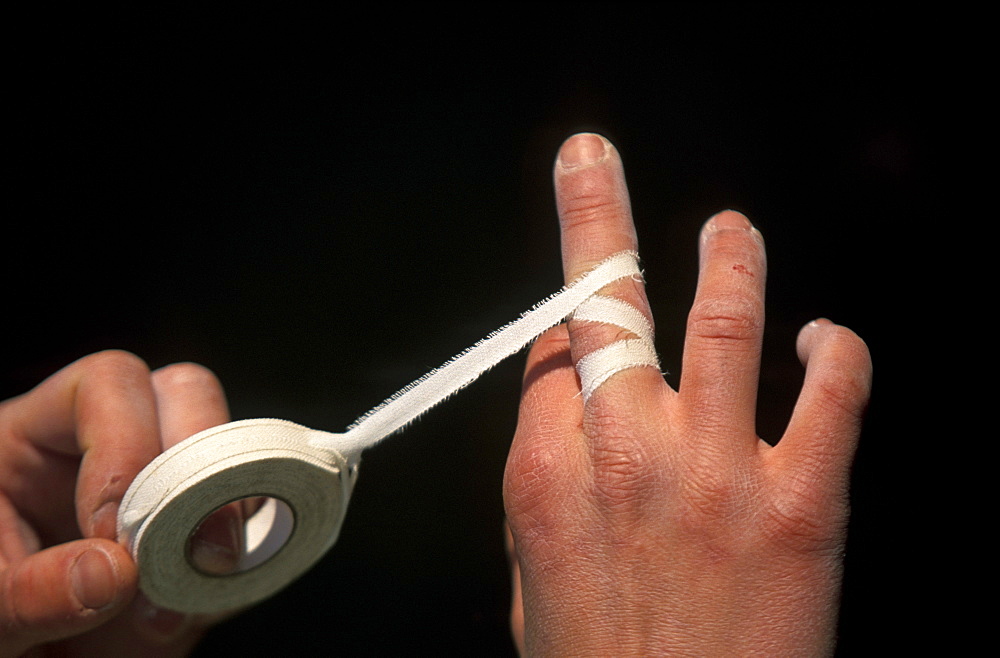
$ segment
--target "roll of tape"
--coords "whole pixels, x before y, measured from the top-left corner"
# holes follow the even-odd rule
[[[357,462],[331,447],[337,437],[284,420],[261,419],[240,421],[204,430],[163,453],[144,469],[126,492],[119,513],[119,541],[128,547],[139,565],[141,589],[151,601],[165,608],[192,613],[211,613],[240,607],[266,599],[310,568],[336,541],[357,474]],[[268,497],[284,504],[270,503],[247,521],[247,550],[236,573],[222,576],[203,573],[191,562],[189,540],[202,521],[222,505],[249,497]]]
[[[267,419],[239,421],[211,428],[192,436],[156,458],[138,476],[127,491],[118,514],[119,540],[129,549],[139,565],[140,587],[153,602],[165,608],[194,613],[214,613],[245,606],[269,597],[310,568],[336,541],[354,484],[361,451],[392,434],[537,338],[541,333],[578,311],[577,320],[613,324],[637,336],[614,343],[579,366],[585,398],[615,373],[633,367],[659,367],[652,343],[652,327],[642,313],[627,303],[598,296],[598,290],[617,280],[641,276],[634,252],[620,252],[603,261],[590,272],[465,351],[393,395],[361,417],[343,434],[322,433],[285,420]],[[189,543],[202,521],[220,507],[248,497],[266,497],[280,502],[267,505],[246,523],[247,550],[236,573],[225,575],[204,574],[191,561]]]

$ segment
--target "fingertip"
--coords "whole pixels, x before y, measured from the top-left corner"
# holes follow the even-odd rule
[[[703,230],[711,232],[716,230],[733,229],[752,230],[754,226],[745,214],[735,210],[727,209],[715,214],[706,221]]]
[[[560,149],[554,169],[555,197],[561,235],[564,278],[568,285],[613,254],[623,251],[637,251],[637,237],[632,218],[628,191],[622,162],[615,147],[603,136],[592,133],[581,133],[568,138]]]
[[[211,370],[197,363],[175,363],[152,372],[152,386],[155,392],[159,420],[162,448],[166,450],[194,434],[211,427],[229,422],[229,412],[224,390],[220,381]]]
[[[825,318],[820,318],[807,324],[800,330],[797,340],[797,350],[805,368],[805,379],[786,432],[771,454],[779,472],[790,474],[797,481],[803,481],[802,474],[811,473],[825,482],[818,490],[834,495],[842,494],[859,438],[872,387],[872,364],[867,345],[856,333]]]
[[[115,539],[117,535],[117,520],[120,507],[121,499],[119,498],[114,500],[108,500],[102,503],[90,516],[84,528],[87,537],[110,539]]]
[[[149,373],[149,367],[146,361],[134,353],[126,350],[116,349],[108,349],[83,357],[66,368],[79,368],[81,372],[91,376],[100,375],[111,381],[126,381],[136,377],[143,378]]]
[[[810,357],[822,346],[831,350],[833,355],[855,367],[870,371],[871,367],[869,350],[864,340],[853,331],[826,318],[819,318],[806,324],[800,331],[796,340],[796,350],[802,365],[807,365]]]
[[[168,392],[174,390],[181,390],[192,389],[199,390],[217,388],[221,390],[222,386],[215,373],[208,368],[194,362],[178,362],[159,368],[151,373],[154,388],[159,391]]]
[[[824,318],[820,318],[809,323],[800,330],[796,344],[797,353],[807,372],[804,391],[818,387],[825,395],[837,398],[839,406],[849,409],[859,415],[866,404],[871,391],[872,363],[867,344],[854,331]]]
[[[212,370],[202,365],[190,362],[183,362],[169,365],[153,371],[151,375],[152,385],[157,397],[157,402],[162,412],[172,413],[187,405],[198,408],[206,418],[199,421],[217,424],[228,422],[228,407],[224,389],[221,382]]]
[[[724,210],[712,216],[703,224],[700,234],[700,241],[702,246],[718,234],[727,231],[743,231],[749,234],[758,244],[763,245],[763,237],[761,233],[745,214],[735,210]]]
[[[808,323],[801,328],[796,339],[796,352],[801,363],[805,365],[819,335],[824,327],[833,326],[832,322],[825,318],[818,318]]]

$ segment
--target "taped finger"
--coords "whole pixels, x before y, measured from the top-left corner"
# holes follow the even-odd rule
[[[569,138],[560,151],[554,174],[562,238],[564,271],[568,283],[611,254],[637,251],[637,242],[622,164],[616,149],[602,136],[591,134],[581,134]],[[606,382],[619,373],[627,370],[648,371],[639,378],[653,376],[651,382],[640,380],[639,395],[657,380],[662,381],[653,343],[653,327],[640,272],[636,270],[632,276],[622,278],[605,288],[575,311],[569,324],[573,357],[581,381],[581,392],[585,402]]]

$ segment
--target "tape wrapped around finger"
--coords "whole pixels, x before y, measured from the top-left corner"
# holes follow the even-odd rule
[[[412,383],[360,418],[344,434],[322,433],[285,420],[267,419],[237,421],[202,431],[161,454],[136,477],[123,499],[118,518],[119,541],[128,548],[139,566],[140,586],[151,601],[165,608],[192,613],[213,613],[244,607],[269,597],[310,568],[336,541],[357,475],[361,451],[396,432],[579,309],[579,320],[612,324],[636,334],[617,348],[614,343],[580,372],[585,399],[608,378],[625,369],[643,366],[659,367],[652,343],[652,329],[644,315],[628,303],[597,296],[598,290],[619,279],[641,276],[634,252],[620,252],[599,264],[593,270],[443,365]],[[204,573],[191,561],[191,538],[205,519],[228,502],[261,496],[272,500],[246,523],[246,550],[235,573],[225,575]]]

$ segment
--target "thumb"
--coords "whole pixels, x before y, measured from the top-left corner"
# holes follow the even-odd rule
[[[51,547],[12,564],[0,575],[0,657],[15,656],[33,646],[80,634],[101,625],[118,614],[135,595],[137,584],[137,573],[132,559],[124,549],[114,542],[104,539],[85,539]]]

